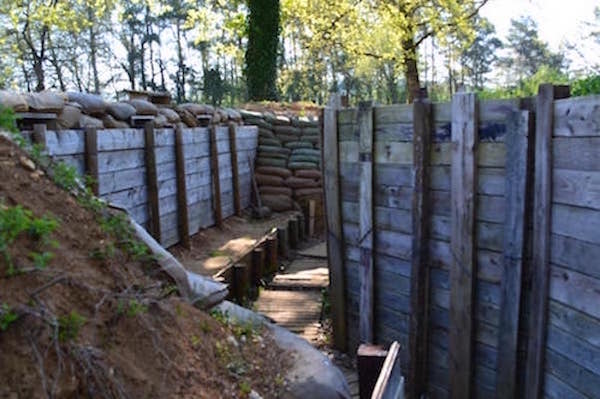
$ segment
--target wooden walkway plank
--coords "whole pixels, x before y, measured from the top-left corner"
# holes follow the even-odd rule
[[[451,203],[451,245],[452,263],[450,273],[449,354],[450,399],[469,399],[471,395],[473,369],[473,306],[476,270],[475,226],[476,160],[476,152],[478,137],[478,106],[476,96],[471,93],[459,93],[452,98],[452,128]]]

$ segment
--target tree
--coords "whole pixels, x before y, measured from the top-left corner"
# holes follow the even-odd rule
[[[280,20],[280,7],[279,0],[248,0],[248,7],[249,11],[247,24],[248,30],[248,40],[245,58],[245,71],[249,100],[277,100],[277,53],[279,42]]]
[[[489,20],[482,18],[477,20],[478,26],[477,35],[473,42],[463,50],[460,56],[460,62],[465,74],[469,81],[468,83],[476,90],[484,89],[485,75],[492,71],[494,65],[498,59],[497,52],[502,47],[502,43],[495,35],[495,28]]]

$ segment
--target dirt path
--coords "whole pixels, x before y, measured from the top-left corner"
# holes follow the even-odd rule
[[[328,286],[329,280],[325,242],[318,242],[297,252],[296,258],[287,266],[285,270],[279,273],[260,295],[254,306],[255,310],[265,315],[281,326],[301,336],[314,345],[322,349],[327,342],[327,334],[322,327],[323,316],[322,311],[323,297],[322,290]],[[355,368],[349,367],[348,362],[341,362],[328,350],[324,350],[345,375],[351,390],[352,398],[359,398],[358,379]]]

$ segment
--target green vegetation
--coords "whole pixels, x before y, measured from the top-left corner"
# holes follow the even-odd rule
[[[88,320],[86,318],[75,311],[71,311],[68,315],[60,316],[58,319],[58,337],[59,341],[64,342],[70,341],[76,339],[78,335],[80,330],[86,322]]]
[[[6,331],[10,325],[14,323],[18,319],[18,315],[14,312],[11,309],[5,302],[0,307],[0,331]]]
[[[134,317],[138,315],[143,313],[147,313],[148,309],[149,308],[145,305],[136,300],[130,300],[129,303],[127,311],[127,315],[130,317]]]

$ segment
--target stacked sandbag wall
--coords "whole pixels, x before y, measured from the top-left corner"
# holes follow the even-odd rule
[[[267,206],[274,211],[284,211],[293,209],[299,206],[304,207],[308,200],[314,199],[321,202],[322,196],[321,149],[321,132],[319,118],[276,115],[272,113],[264,113],[245,111],[241,111],[245,125],[257,125],[259,133],[255,175],[263,205]]]

